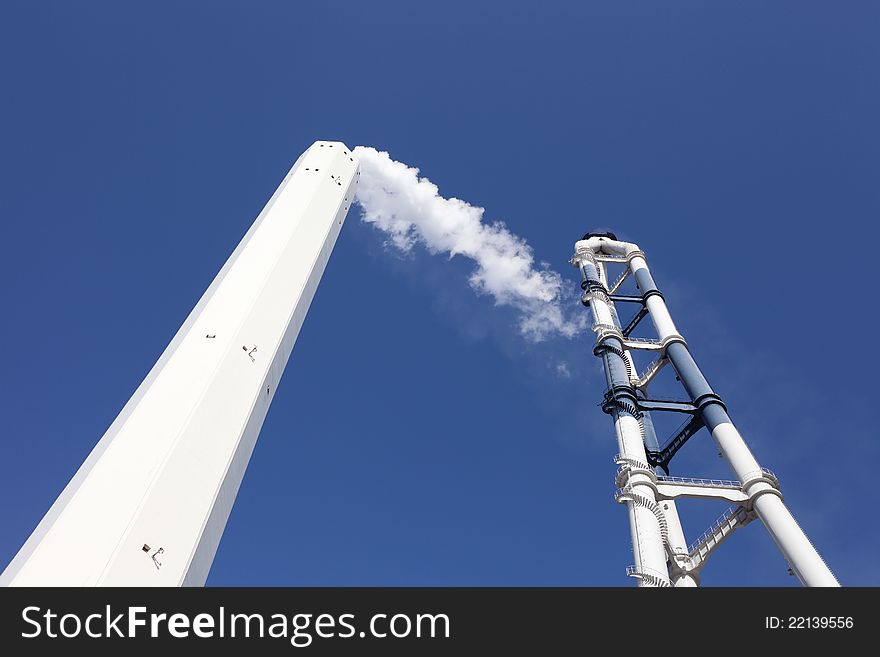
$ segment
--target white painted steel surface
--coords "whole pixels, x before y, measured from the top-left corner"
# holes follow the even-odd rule
[[[207,575],[265,416],[354,195],[358,176],[358,161],[343,143],[317,141],[299,158],[139,388],[1,576],[1,585],[165,585],[203,585]]]

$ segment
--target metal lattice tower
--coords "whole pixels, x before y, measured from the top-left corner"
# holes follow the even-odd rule
[[[619,241],[613,233],[595,231],[576,243],[572,264],[582,272],[583,304],[591,310],[596,341],[594,354],[602,360],[608,387],[601,408],[613,418],[620,453],[614,459],[618,466],[616,500],[628,508],[635,564],[626,571],[642,586],[699,586],[699,575],[709,555],[737,529],[759,517],[788,562],[791,571],[805,586],[840,586],[837,580],[786,507],[776,475],[760,466],[727,413],[726,406],[707,381],[691,355],[686,342],[677,329],[648,268],[645,254],[634,244]],[[733,481],[668,476],[669,461],[693,434],[706,427],[737,478]],[[687,497],[720,500],[732,505],[699,539],[687,545],[675,501]],[[689,398],[686,402],[652,399],[647,387],[667,364],[672,365]],[[683,413],[687,419],[662,447],[658,443],[650,415],[652,411]],[[631,333],[649,315],[658,339],[633,338]],[[639,308],[632,320],[622,326],[615,307],[618,303],[634,304]],[[632,351],[649,351],[657,356],[643,372],[637,371]],[[624,295],[616,293],[628,277],[633,277],[640,295]],[[609,284],[608,267],[623,264],[624,270],[615,281]]]

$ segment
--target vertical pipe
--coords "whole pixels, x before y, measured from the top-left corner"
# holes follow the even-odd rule
[[[688,554],[688,546],[676,505],[675,500],[666,500],[659,503],[667,522],[668,537],[667,541],[671,560],[675,560],[675,555],[679,555],[681,559]],[[697,577],[692,573],[676,568],[670,568],[670,576],[674,587],[695,587],[699,585]],[[644,443],[647,448],[653,450],[659,450],[659,444],[653,424],[650,413],[644,412],[643,416],[644,438]]]
[[[598,335],[596,353],[602,357],[609,390],[621,403],[608,408],[613,416],[620,454],[623,458],[639,463],[646,463],[643,435],[635,402],[635,393],[631,386],[623,350],[624,346],[619,330],[612,329],[615,325],[611,306],[594,259],[588,253],[580,253],[576,260],[582,272],[587,290],[596,290],[590,305]],[[639,572],[648,575],[640,577],[640,586],[669,585],[664,538],[657,512],[658,508],[652,478],[647,472],[635,470],[626,482],[629,492],[624,497],[628,509],[636,567]],[[612,327],[611,332],[601,327]]]
[[[666,500],[659,504],[667,523],[667,542],[671,561],[677,554],[682,558],[688,554],[688,546],[676,505],[675,500]],[[642,419],[642,424],[644,444],[648,449],[656,451],[660,448],[650,412],[643,412]],[[670,578],[674,587],[695,587],[699,585],[697,575],[678,568],[670,568]],[[624,357],[628,366],[633,373],[637,372],[636,364],[630,349],[624,349]],[[609,305],[613,319],[613,324],[619,329],[621,325],[616,306],[612,301]],[[599,271],[601,281],[608,288],[608,278],[605,263],[600,263]]]

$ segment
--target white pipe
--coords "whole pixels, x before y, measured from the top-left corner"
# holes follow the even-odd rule
[[[668,542],[670,550],[673,554],[688,555],[688,545],[683,530],[675,501],[669,500],[661,503],[661,507],[667,520],[668,528]],[[694,573],[681,570],[677,570],[671,575],[673,587],[682,588],[699,587],[699,582],[698,578]]]
[[[667,571],[665,545],[658,518],[652,509],[657,505],[654,483],[648,473],[636,472],[629,477],[627,484],[631,489],[633,495],[626,504],[629,514],[634,557],[637,569],[657,574],[662,577]],[[628,413],[615,412],[615,428],[619,452],[624,458],[643,463],[647,461],[641,429],[638,420]],[[603,299],[594,296],[590,304],[595,323],[616,326],[612,307]],[[593,269],[593,263],[587,258],[580,259],[576,256],[579,265],[585,265]],[[612,385],[611,373],[606,366],[606,375]],[[640,586],[648,585],[647,579],[640,579]],[[636,502],[641,499],[645,504]],[[596,268],[596,277],[600,273]]]
[[[754,479],[761,474],[760,466],[733,423],[725,422],[716,426],[712,434],[721,452],[727,459],[739,480],[744,483],[744,491],[753,501],[754,509],[765,525],[772,538],[784,555],[798,578],[805,586],[840,586],[838,581],[795,520],[774,487],[764,481]]]

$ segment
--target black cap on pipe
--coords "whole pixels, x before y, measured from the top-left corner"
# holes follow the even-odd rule
[[[601,237],[606,238],[617,241],[617,236],[613,232],[604,230],[595,230],[584,235],[582,239],[585,240],[594,237]]]

